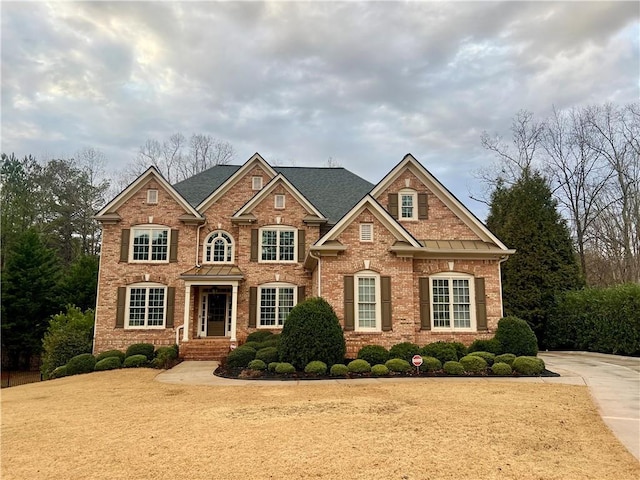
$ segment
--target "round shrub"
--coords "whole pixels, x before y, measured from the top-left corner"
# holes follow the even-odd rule
[[[259,371],[263,371],[267,369],[267,366],[264,361],[257,359],[253,359],[255,360],[250,361],[248,365],[248,369],[253,370]]]
[[[399,358],[393,358],[386,361],[385,365],[389,370],[393,372],[404,373],[409,371],[413,368],[409,362],[403,359]]]
[[[483,351],[475,351],[468,354],[471,355],[478,356],[482,358],[487,362],[488,366],[490,366],[494,363],[495,359],[495,354],[489,352]]]
[[[378,345],[368,345],[363,347],[358,351],[357,358],[365,360],[372,365],[380,364],[384,364],[389,358],[389,351],[385,347]]]
[[[464,368],[459,362],[455,361],[446,361],[448,362],[444,363],[443,369],[446,374],[451,375],[463,375],[464,373]]]
[[[261,342],[262,348],[271,347],[278,347],[280,343],[280,338],[281,338],[280,334],[274,334],[270,336],[265,340]]]
[[[258,350],[262,348],[264,348],[262,342],[254,341],[247,341],[249,342],[245,342],[242,346],[244,347],[248,347],[252,348],[257,351]]]
[[[231,351],[228,356],[226,363],[228,367],[233,368],[246,368],[250,361],[254,360],[256,356],[256,350],[250,347],[247,347],[243,345]]]
[[[279,352],[281,361],[289,362],[299,369],[303,369],[311,360],[318,360],[330,365],[342,361],[346,352],[346,346],[342,328],[336,315],[330,304],[322,298],[314,297],[297,304],[290,312],[284,324],[280,338]]]
[[[333,376],[345,376],[348,374],[349,370],[347,366],[343,364],[335,364],[331,366],[330,371],[330,375]]]
[[[474,355],[468,355],[461,358],[458,362],[463,366],[465,372],[472,373],[482,373],[486,372],[487,366],[487,362],[482,357]]]
[[[494,363],[505,363],[511,366],[516,357],[514,354],[508,353],[504,353],[506,354],[497,355],[494,360]]]
[[[276,347],[264,347],[257,351],[255,358],[263,361],[267,364],[278,361],[279,357],[278,351]]]
[[[128,347],[126,351],[125,358],[135,355],[143,355],[149,360],[153,360],[154,350],[154,345],[147,343],[138,343],[132,345]]]
[[[49,376],[50,379],[61,378],[67,376],[68,376],[67,370],[67,366],[63,365],[58,367],[53,370]]]
[[[259,330],[249,334],[246,340],[246,341],[245,345],[250,342],[256,342],[261,343],[269,338],[274,334],[270,331],[266,330]]]
[[[437,371],[442,369],[442,362],[436,358],[429,356],[422,356],[423,363],[420,367],[420,371],[428,372],[432,372]]]
[[[269,363],[268,364],[268,371],[271,372],[275,372],[277,366],[279,362],[271,362]]]
[[[350,362],[347,366],[349,372],[354,373],[367,373],[371,371],[371,365],[366,361],[361,359],[357,359]]]
[[[112,357],[116,357],[119,358],[121,364],[124,361],[125,357],[125,353],[119,350],[110,350],[101,353],[96,356],[96,362],[100,362],[102,360],[106,358]]]
[[[380,364],[376,364],[371,367],[371,374],[375,376],[384,376],[388,375],[390,370],[384,365]]]
[[[275,372],[278,374],[290,374],[295,373],[296,369],[295,368],[292,364],[285,362],[281,362],[276,365]]]
[[[145,366],[149,362],[146,356],[142,354],[137,354],[125,358],[123,365],[124,368],[136,368]]]
[[[545,369],[545,365],[543,360],[539,358],[531,356],[520,356],[514,360],[512,365],[512,369],[516,372],[523,375],[538,375],[542,373]]]
[[[536,356],[538,352],[538,348],[536,336],[526,321],[513,316],[505,317],[499,320],[495,338],[501,345],[503,353],[511,353],[517,356]]]
[[[455,348],[457,357],[459,359],[466,355],[467,355],[468,351],[467,347],[464,344],[460,342],[446,342],[451,345]]]
[[[67,375],[73,375],[85,373],[89,373],[93,371],[96,363],[95,357],[91,354],[87,353],[74,356],[67,364]]]
[[[119,357],[115,356],[110,356],[112,357],[107,357],[97,361],[94,367],[94,371],[102,371],[116,369],[121,368],[122,364]]]
[[[403,342],[392,346],[389,351],[389,359],[397,358],[407,360],[405,361],[410,362],[412,357],[417,354],[420,354],[420,347],[417,345],[410,342]]]
[[[512,369],[510,365],[506,363],[500,362],[495,362],[491,368],[493,374],[496,375],[500,375],[507,376],[512,374]]]
[[[178,352],[175,346],[164,346],[162,347],[158,347],[154,353],[154,358],[151,363],[154,368],[158,368],[163,369],[169,368],[175,364],[178,357]]]
[[[304,372],[308,374],[325,375],[327,371],[327,366],[324,362],[318,361],[312,361],[305,366]]]
[[[480,351],[489,352],[497,355],[501,353],[501,345],[499,341],[494,338],[488,340],[478,339],[471,343],[468,349],[468,353],[476,352]]]
[[[457,361],[458,357],[457,352],[455,346],[449,343],[445,342],[435,342],[426,345],[420,350],[420,354],[424,356],[429,356],[437,358],[440,362],[444,363],[448,361]]]

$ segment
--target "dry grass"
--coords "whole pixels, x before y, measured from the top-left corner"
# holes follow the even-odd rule
[[[2,479],[157,479],[172,478],[211,479],[286,479],[309,478],[344,479],[640,479],[640,465],[609,432],[598,415],[585,387],[561,385],[437,380],[432,379],[380,384],[310,382],[300,386],[258,386],[224,387],[168,385],[152,381],[157,371],[144,369],[101,372],[2,390]]]

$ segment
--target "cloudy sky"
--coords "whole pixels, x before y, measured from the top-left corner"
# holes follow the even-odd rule
[[[109,172],[124,168],[147,139],[164,139],[173,133],[203,133],[231,143],[237,152],[235,163],[242,163],[256,151],[279,165],[322,166],[330,158],[375,184],[409,151],[483,219],[485,207],[468,198],[482,188],[472,173],[493,159],[479,144],[482,131],[506,134],[515,112],[526,108],[542,119],[553,109],[608,102],[623,104],[639,99],[640,53],[640,8],[637,2],[279,2],[259,3],[237,2],[1,2],[2,23],[2,152],[41,158],[70,157],[85,146],[99,149],[107,156]]]

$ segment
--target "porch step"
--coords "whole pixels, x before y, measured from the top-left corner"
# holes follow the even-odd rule
[[[223,338],[219,339],[193,339],[187,342],[181,343],[179,349],[181,358],[185,360],[211,360],[220,361],[222,358],[227,356],[230,350],[230,342],[228,338]]]

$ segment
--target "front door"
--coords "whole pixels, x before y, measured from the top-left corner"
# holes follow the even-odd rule
[[[211,293],[207,295],[206,315],[207,321],[207,329],[206,336],[225,336],[225,326],[227,306],[227,294]]]

